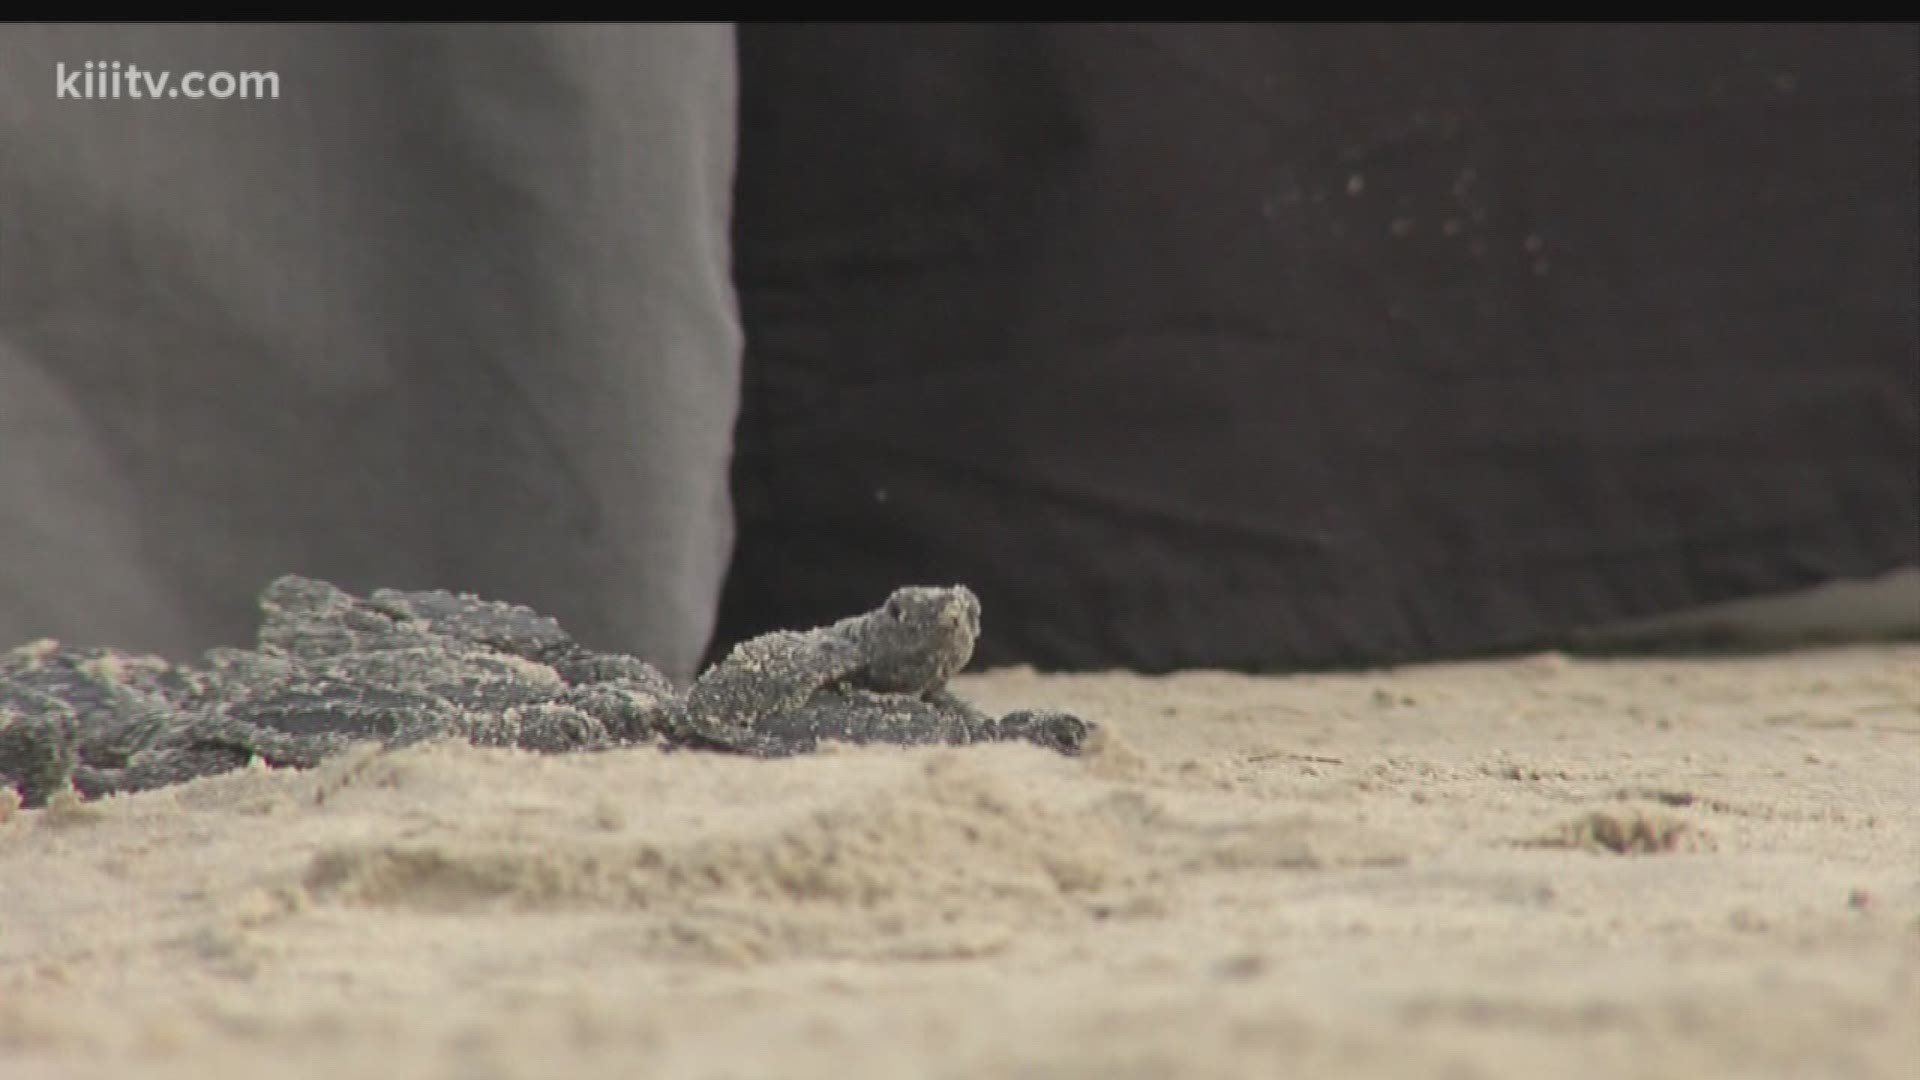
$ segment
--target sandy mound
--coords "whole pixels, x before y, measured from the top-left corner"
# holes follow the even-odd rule
[[[0,802],[0,1074],[220,1076],[1263,1076],[1304,1068],[1346,1075],[1908,1075],[1920,1049],[1920,646],[1885,646],[1752,658],[1516,661],[1277,680],[1224,675],[1043,677],[1015,670],[969,679],[961,691],[991,708],[1052,705],[1106,721],[1108,731],[1080,761],[1021,746],[847,750],[783,762],[640,750],[549,757],[448,745],[348,755],[311,774],[253,769],[139,796],[28,811]]]

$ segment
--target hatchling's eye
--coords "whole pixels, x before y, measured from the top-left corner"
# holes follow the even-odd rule
[[[889,598],[884,607],[886,614],[896,621],[904,620],[904,608],[898,598]]]

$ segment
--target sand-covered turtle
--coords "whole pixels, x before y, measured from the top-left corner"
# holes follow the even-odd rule
[[[38,642],[0,655],[0,783],[14,786],[29,807],[70,785],[87,797],[154,788],[240,767],[257,758],[277,767],[309,767],[356,742],[376,741],[391,747],[440,738],[542,751],[593,750],[644,744],[776,756],[807,752],[827,741],[932,745],[1025,739],[1065,753],[1078,752],[1091,726],[1065,713],[1024,711],[993,718],[952,695],[945,683],[970,660],[980,626],[980,603],[966,587],[897,589],[881,608],[815,630],[774,632],[742,643],[683,692],[637,657],[587,650],[551,619],[528,608],[440,591],[377,591],[363,600],[322,581],[288,575],[272,583],[260,597],[264,617],[255,649],[212,649],[198,668],[157,658]]]

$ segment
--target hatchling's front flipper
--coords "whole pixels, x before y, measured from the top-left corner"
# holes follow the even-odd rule
[[[1018,710],[995,720],[982,737],[984,741],[1026,741],[1071,756],[1078,756],[1094,729],[1094,725],[1069,713],[1046,710]]]
[[[968,727],[975,742],[1002,741],[1026,741],[1072,756],[1079,754],[1094,729],[1093,724],[1068,713],[1049,710],[1019,710],[998,718],[992,717],[943,688],[926,695],[929,702],[950,711],[964,712],[968,717]]]
[[[823,691],[798,707],[767,714],[755,722],[755,731],[762,741],[761,753],[778,756],[809,752],[826,742],[903,745],[961,745],[1000,741],[1026,741],[1070,755],[1079,753],[1092,727],[1065,713],[1024,711],[994,718],[943,689],[919,696],[847,689]]]
[[[823,743],[915,745],[962,745],[979,740],[984,725],[993,722],[975,710],[912,696],[850,689],[821,692],[801,705],[765,714],[756,720],[754,729],[767,756],[784,756],[811,752]]]

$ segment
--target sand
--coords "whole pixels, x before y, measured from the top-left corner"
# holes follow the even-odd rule
[[[1548,656],[1369,673],[1260,679],[1225,674],[1053,676],[1006,670],[962,679],[961,691],[994,708],[1050,704],[1102,720],[1108,733],[1079,761],[1020,746],[938,750],[865,749],[775,763],[641,750],[554,757],[446,745],[348,756],[310,774],[257,769],[96,804],[0,813],[0,1077],[698,1077],[1915,1076],[1920,1058],[1920,644],[1883,644],[1731,657],[1609,659]]]

